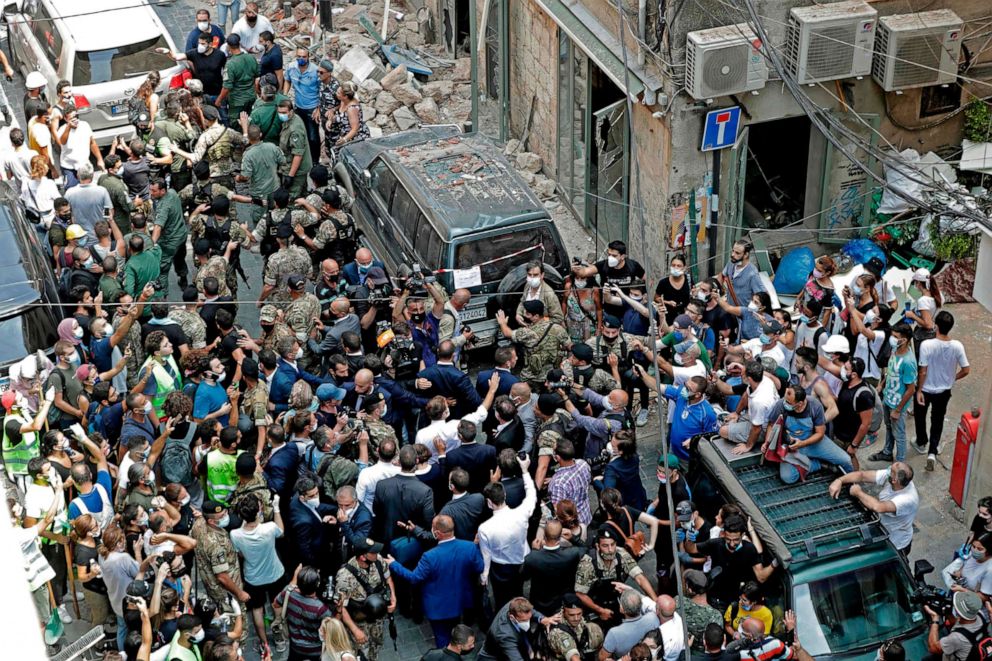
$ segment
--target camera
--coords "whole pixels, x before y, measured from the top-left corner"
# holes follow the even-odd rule
[[[612,457],[608,449],[605,449],[594,457],[586,459],[587,464],[588,464],[593,475],[601,475],[605,470],[606,465],[609,463]]]
[[[934,571],[933,565],[925,559],[919,559],[914,564],[914,578],[917,584],[916,588],[910,595],[910,602],[921,607],[928,606],[943,620],[947,620],[953,617],[953,603],[951,595],[948,591],[927,584],[924,580],[925,576]]]
[[[154,280],[150,282],[150,283],[152,287],[155,291],[161,291],[163,288],[161,283],[156,280]]]
[[[548,387],[549,391],[553,391],[561,389],[566,390],[572,386],[572,381],[564,377],[556,381],[548,382]]]

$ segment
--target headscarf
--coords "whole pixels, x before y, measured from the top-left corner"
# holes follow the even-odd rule
[[[61,321],[57,328],[59,339],[67,341],[77,346],[81,343],[81,339],[76,337],[73,332],[73,323],[79,324],[76,320],[70,317]]]

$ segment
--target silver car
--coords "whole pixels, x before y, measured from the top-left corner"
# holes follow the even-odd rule
[[[162,79],[159,92],[181,84],[183,67],[155,50],[161,48],[174,49],[173,41],[152,7],[143,0],[4,0],[3,12],[8,28],[11,66],[25,75],[32,70],[40,71],[47,81],[48,100],[55,100],[58,80],[69,80],[81,118],[89,123],[99,146],[108,146],[116,136],[130,137],[134,129],[127,123],[128,101],[151,70],[158,71]]]

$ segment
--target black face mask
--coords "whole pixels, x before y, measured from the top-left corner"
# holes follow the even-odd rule
[[[410,315],[411,320],[416,323],[422,323],[426,317],[426,313],[416,313]]]
[[[604,335],[602,338],[606,343],[611,344],[615,342],[619,337],[619,335],[612,337],[608,337]]]
[[[72,217],[71,211],[70,213],[64,214],[58,214],[57,217],[62,221],[67,222],[71,221]]]
[[[268,333],[272,332],[273,328],[274,328],[274,324],[260,324],[260,326],[263,332]]]

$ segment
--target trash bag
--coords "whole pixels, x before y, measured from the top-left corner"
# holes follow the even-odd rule
[[[878,257],[881,261],[884,267],[887,263],[887,256],[879,246],[869,239],[853,239],[845,244],[840,251],[846,255],[856,264],[864,264],[874,257]]]
[[[815,256],[809,247],[797,247],[787,252],[781,259],[776,270],[774,284],[776,291],[780,294],[790,295],[797,294],[805,284],[814,267]]]

